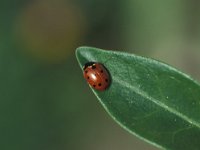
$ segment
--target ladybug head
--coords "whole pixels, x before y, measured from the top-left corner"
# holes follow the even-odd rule
[[[94,64],[96,63],[94,62],[87,62],[84,66],[83,68],[84,70],[88,67],[93,65]]]

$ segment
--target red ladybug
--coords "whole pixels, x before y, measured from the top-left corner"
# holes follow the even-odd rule
[[[83,67],[84,72],[83,74],[85,79],[87,80],[88,84],[94,88],[95,89],[100,91],[104,91],[105,89],[109,87],[110,83],[110,76],[108,72],[104,66],[100,63],[93,62],[89,62],[85,64],[84,69]]]

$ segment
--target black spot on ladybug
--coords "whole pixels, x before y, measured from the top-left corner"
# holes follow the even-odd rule
[[[94,65],[93,64],[92,69],[96,69],[96,66]]]
[[[96,87],[96,85],[93,85],[93,87]]]
[[[101,83],[99,83],[98,86],[101,86]]]
[[[101,73],[103,73],[103,70],[101,70]]]
[[[105,79],[105,82],[108,82],[108,79]]]
[[[89,79],[89,76],[86,78]]]
[[[88,72],[86,69],[85,73],[87,74]]]

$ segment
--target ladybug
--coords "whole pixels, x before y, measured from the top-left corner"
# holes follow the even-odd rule
[[[103,64],[95,62],[89,62],[85,64],[83,70],[84,70],[83,74],[85,79],[87,80],[88,84],[94,88],[95,89],[101,91],[103,91],[109,87],[111,79],[110,81],[110,75],[107,70],[103,65]]]

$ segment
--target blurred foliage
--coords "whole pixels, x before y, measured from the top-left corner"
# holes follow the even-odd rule
[[[199,67],[200,30],[198,13],[200,9],[199,1],[179,0],[175,0],[164,1],[154,0],[150,2],[137,0],[132,1],[112,0],[87,0],[83,1],[79,0],[28,0],[2,0],[0,3],[0,52],[1,79],[0,106],[1,116],[0,133],[0,149],[9,150],[41,149],[52,150],[57,149],[108,150],[112,149],[119,150],[137,149],[148,150],[152,149],[149,145],[138,140],[131,136],[116,125],[107,116],[97,102],[83,79],[82,74],[76,61],[74,54],[75,48],[81,45],[88,45],[108,49],[135,49],[138,51],[131,51],[164,60],[191,73],[198,78],[200,72]]]

